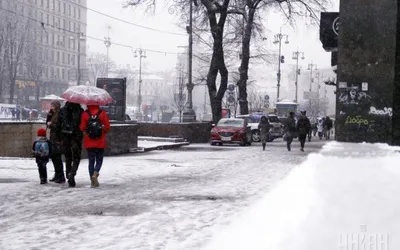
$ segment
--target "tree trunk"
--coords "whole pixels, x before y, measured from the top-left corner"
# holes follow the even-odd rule
[[[226,20],[228,14],[227,11],[230,0],[225,0],[220,10],[219,15],[219,21],[217,22],[216,14],[215,10],[211,8],[207,8],[207,12],[210,26],[211,33],[213,37],[213,52],[209,70],[207,76],[207,84],[209,92],[211,108],[213,117],[213,122],[216,123],[221,119],[222,113],[222,100],[225,94],[227,88],[228,82],[228,70],[227,70],[224,58],[223,41],[224,28]],[[221,78],[220,83],[218,91],[216,85],[216,80],[219,72]],[[208,4],[202,3],[207,7]]]
[[[247,87],[248,73],[250,57],[250,50],[251,36],[254,20],[256,9],[254,8],[249,8],[247,21],[244,30],[244,34],[242,40],[242,51],[241,64],[239,70],[239,79],[237,83],[239,91],[239,96],[240,114],[243,115],[248,114],[249,112],[247,96]]]

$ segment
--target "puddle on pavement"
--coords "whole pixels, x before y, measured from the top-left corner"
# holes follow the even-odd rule
[[[22,179],[10,178],[0,178],[0,183],[21,183],[28,182],[30,181]]]
[[[178,196],[164,196],[159,198],[160,200],[169,201],[216,201],[220,200],[227,201],[231,201],[231,202],[235,201],[236,197],[223,196],[205,195],[182,195]]]

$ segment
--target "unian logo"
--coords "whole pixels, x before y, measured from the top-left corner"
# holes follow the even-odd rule
[[[367,225],[360,225],[360,231],[362,232],[356,233],[343,233],[339,234],[339,240],[338,249],[343,250],[389,250],[389,233],[367,233]]]
[[[339,23],[339,17],[337,17],[333,22],[332,27],[333,31],[337,36],[339,32],[340,21]]]

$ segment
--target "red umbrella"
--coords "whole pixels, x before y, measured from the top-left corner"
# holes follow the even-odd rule
[[[69,102],[82,104],[87,105],[105,105],[110,103],[114,100],[112,98],[106,90],[92,86],[82,85],[77,85],[79,86],[74,86],[67,89],[61,96],[63,98],[67,101]]]

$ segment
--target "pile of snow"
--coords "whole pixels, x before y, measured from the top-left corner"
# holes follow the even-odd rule
[[[400,169],[398,165],[400,161],[400,154],[395,151],[400,149],[381,144],[358,144],[331,142],[325,146],[319,154],[311,154],[305,162],[294,170],[260,201],[239,217],[229,226],[223,229],[219,228],[210,244],[204,248],[208,250],[259,250],[293,250],[350,249],[354,250],[365,249],[375,250],[400,249],[400,225]]]

